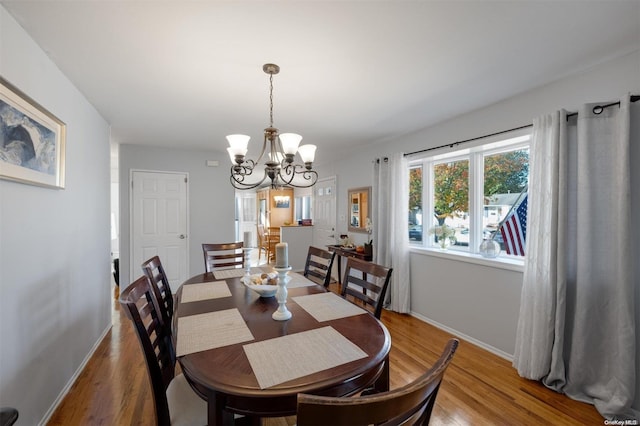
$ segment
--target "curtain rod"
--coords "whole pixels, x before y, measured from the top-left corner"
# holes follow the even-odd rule
[[[616,102],[614,102],[609,104],[603,105],[598,105],[594,106],[592,110],[594,114],[600,114],[606,108],[614,106],[620,106],[620,101]],[[640,100],[640,95],[631,95],[630,98],[630,102],[635,102],[639,100]],[[567,121],[570,117],[578,115],[578,112],[574,112],[566,115],[566,116]]]
[[[451,148],[458,145],[474,141],[481,139],[515,131],[534,126],[531,124],[522,126],[485,135],[451,143],[429,148],[411,152],[404,154],[405,157],[408,156],[430,151],[448,147]],[[620,106],[620,101],[604,105],[598,105],[593,108],[593,112],[596,114],[600,114],[604,109],[613,106]],[[640,100],[640,95],[630,95],[630,101],[632,103]],[[567,119],[572,116],[578,115],[578,111],[574,113],[567,114]]]
[[[502,134],[534,126],[533,124],[529,124],[514,128],[493,133],[460,141],[455,142],[442,145],[430,148],[420,150],[407,153],[404,154],[405,157],[408,156],[430,151],[438,149],[447,147],[452,148],[455,146],[466,143]]]

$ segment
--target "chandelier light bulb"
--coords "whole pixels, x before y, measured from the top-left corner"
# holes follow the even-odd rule
[[[269,154],[269,158],[270,158],[272,162],[276,163],[279,165],[283,162],[284,156],[282,153],[278,152],[272,152]]]
[[[279,135],[282,146],[283,151],[285,155],[291,155],[292,157],[296,154],[299,145],[302,139],[301,135],[293,133],[284,133]]]
[[[236,155],[243,157],[246,155],[246,149],[243,151],[238,151],[241,153],[237,154],[231,147],[228,147],[227,149],[231,162],[231,163],[235,165],[237,163],[236,159]]]
[[[308,144],[307,145],[303,145],[298,148],[298,151],[302,160],[305,164],[309,163],[313,163],[315,157],[316,145]]]
[[[248,147],[248,143],[250,139],[250,136],[239,134],[232,134],[234,135],[229,135],[225,138],[228,140],[231,152],[229,153],[233,152],[234,156],[239,155],[243,156],[246,154]]]

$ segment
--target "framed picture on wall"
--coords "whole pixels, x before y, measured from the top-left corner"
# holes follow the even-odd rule
[[[274,196],[275,209],[276,208],[289,208],[290,206],[290,197],[288,196]]]
[[[0,178],[30,184],[60,189],[64,188],[65,174],[65,150],[66,128],[64,123],[32,99],[0,76]]]

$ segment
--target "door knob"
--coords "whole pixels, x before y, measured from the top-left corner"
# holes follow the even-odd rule
[[[183,234],[182,234],[178,237],[181,239],[185,239],[187,237]]]

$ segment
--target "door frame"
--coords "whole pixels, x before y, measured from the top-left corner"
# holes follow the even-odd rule
[[[137,276],[134,270],[134,247],[133,243],[134,237],[134,207],[133,198],[134,194],[133,187],[133,175],[138,172],[147,173],[153,173],[172,174],[183,175],[187,178],[185,193],[185,212],[186,230],[185,230],[187,238],[185,258],[186,275],[185,279],[189,279],[190,261],[189,257],[190,249],[190,236],[189,209],[190,205],[189,200],[189,185],[190,181],[189,172],[170,171],[143,169],[129,169],[129,181],[128,185],[129,193],[129,265],[130,281],[133,282],[133,277]]]

